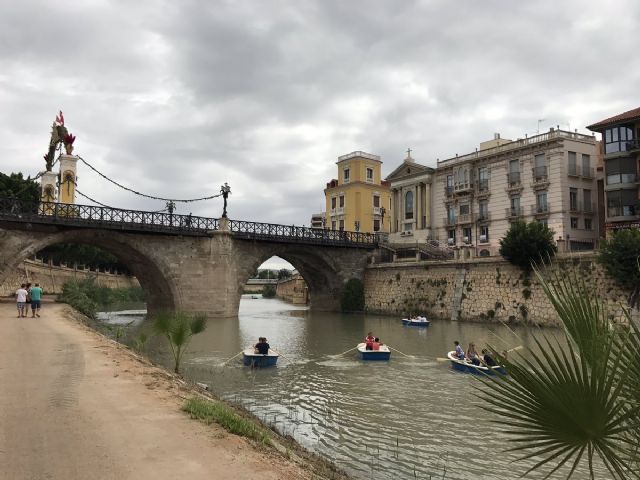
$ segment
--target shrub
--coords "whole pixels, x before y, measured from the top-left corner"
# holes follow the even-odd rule
[[[264,285],[262,293],[263,298],[274,298],[276,295],[276,288],[272,285]]]
[[[175,361],[174,372],[179,373],[182,357],[188,346],[191,340],[192,336],[202,332],[206,329],[207,321],[206,316],[201,314],[191,315],[180,312],[172,313],[164,312],[155,316],[154,321],[154,330],[160,335],[164,336],[169,343]]]
[[[504,238],[500,239],[500,254],[508,261],[526,271],[532,270],[532,263],[544,261],[554,256],[557,251],[553,237],[554,232],[545,225],[539,222],[535,221],[528,223],[521,221],[517,221],[512,223]]]
[[[636,229],[631,229],[627,230],[622,230],[616,233],[609,239],[604,239],[599,247],[598,260],[603,266],[608,274],[615,279],[618,284],[633,291],[629,299],[629,303],[633,306],[638,304],[638,294],[640,287],[640,230]]]
[[[346,282],[341,298],[341,308],[343,312],[359,312],[364,310],[364,286],[362,281],[356,278],[352,278]]]

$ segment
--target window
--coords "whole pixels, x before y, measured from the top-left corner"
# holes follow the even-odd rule
[[[412,229],[413,224],[410,222],[408,223],[404,223],[404,231],[411,231]]]
[[[468,244],[472,242],[472,229],[470,228],[464,228],[463,231],[463,241]]]
[[[451,244],[455,244],[456,242],[456,233],[455,229],[452,229],[448,230],[448,243]]]
[[[605,164],[605,169],[607,177],[607,185],[622,183],[634,183],[636,180],[636,163],[634,158],[616,158],[618,159],[607,160]]]
[[[345,168],[344,170],[344,174],[343,178],[344,183],[348,183],[350,180],[350,172],[349,168]]]
[[[548,212],[547,196],[547,192],[540,192],[536,194],[536,211],[537,213],[541,213]]]
[[[519,160],[513,160],[509,162],[509,184],[511,185],[520,184],[520,165]]]
[[[380,196],[378,195],[374,195],[373,198],[373,206],[376,207],[380,207]]]
[[[405,219],[413,219],[413,193],[412,191],[408,191],[405,195]]]
[[[447,208],[447,221],[450,225],[455,224],[456,218],[455,211],[455,207],[454,207],[450,205]]]
[[[371,168],[366,168],[366,178],[367,182],[373,182],[373,169]]]
[[[357,219],[354,223],[355,231],[358,232],[360,231],[360,221],[357,221]]]
[[[484,200],[485,201],[480,201],[478,205],[479,207],[479,211],[478,220],[482,221],[488,219],[488,201]]]
[[[344,231],[344,220],[340,220],[339,223],[339,229],[340,231]]]
[[[570,188],[570,193],[569,197],[570,203],[570,210],[575,211],[579,210],[578,209],[578,204],[577,197],[578,193],[576,188]]]
[[[539,221],[537,222],[543,225],[548,227],[548,221],[545,217],[544,219],[540,219],[536,220]]]
[[[446,193],[447,195],[451,195],[453,193],[454,185],[453,175],[448,175],[447,178],[446,189]]]
[[[331,228],[332,230],[336,230],[336,222],[335,220],[331,222]]]
[[[336,197],[332,197],[331,200],[331,209],[334,210],[335,210],[336,206]]]
[[[521,215],[520,201],[520,197],[511,197],[510,201],[511,209],[511,216],[517,216]]]
[[[571,175],[578,175],[577,166],[577,156],[576,152],[573,152],[569,151],[568,154],[568,174]]]
[[[345,199],[344,195],[341,195],[339,198],[339,207],[342,208],[344,207],[345,203]]]
[[[585,218],[584,220],[584,224],[585,230],[592,230],[592,220],[588,218]]]
[[[617,191],[612,191],[606,192],[607,202],[607,217],[624,216],[632,216],[636,215],[636,206],[638,202],[637,195],[635,190],[621,190]]]
[[[578,218],[576,217],[571,217],[570,219],[570,223],[571,229],[577,229],[578,227]]]
[[[594,176],[591,173],[591,168],[590,155],[586,154],[582,154],[582,175],[586,177],[590,177]]]
[[[378,219],[374,219],[373,225],[373,229],[375,233],[376,232],[380,231],[380,220]]]
[[[620,152],[624,152],[628,150],[629,144],[633,142],[633,131],[630,125],[623,125],[610,128],[605,131],[604,140],[605,138],[605,154]]]
[[[460,215],[468,215],[470,210],[469,205],[470,204],[459,205],[459,211]]]
[[[547,170],[545,158],[545,154],[539,154],[534,156],[534,179],[538,180],[547,176]]]
[[[489,227],[487,226],[481,226],[480,229],[480,237],[479,239],[480,243],[488,243],[489,239]]]
[[[478,170],[478,186],[479,190],[486,190],[488,189],[488,185],[489,177],[488,167],[480,167]]]
[[[591,190],[587,189],[583,189],[583,197],[584,211],[590,213],[594,212],[593,211],[593,207],[591,201]]]

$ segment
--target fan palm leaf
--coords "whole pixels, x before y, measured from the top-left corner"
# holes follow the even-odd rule
[[[201,314],[197,314],[193,316],[182,312],[161,312],[154,317],[154,330],[167,339],[174,359],[174,372],[179,373],[182,357],[193,335],[199,334],[206,329],[207,321],[206,315]]]

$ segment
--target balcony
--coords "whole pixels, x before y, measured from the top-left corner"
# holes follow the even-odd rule
[[[453,195],[454,191],[454,187],[452,186],[447,185],[446,187],[445,185],[445,197],[450,197]]]
[[[584,207],[582,210],[585,215],[593,215],[595,212],[595,204],[591,203],[584,203]]]
[[[625,205],[623,206],[616,206],[607,208],[607,220],[609,220],[613,217],[618,217],[620,220],[625,219],[634,219],[637,217],[638,211],[634,205]]]
[[[461,193],[459,194],[467,193],[473,189],[473,185],[470,181],[465,183],[457,183],[454,185],[454,189],[455,193]]]
[[[514,191],[523,189],[521,182],[521,176],[520,172],[511,172],[507,174],[507,191],[511,192]]]
[[[568,175],[578,177],[580,174],[578,165],[569,163],[571,164],[568,165]]]
[[[344,215],[344,207],[338,207],[331,210],[330,213],[331,216],[335,216]]]
[[[509,219],[514,219],[522,217],[524,215],[522,207],[513,207],[509,208],[506,208],[506,217]]]
[[[568,176],[581,177],[587,179],[594,179],[594,168],[586,166],[581,166],[574,164],[568,164]]]
[[[548,204],[540,204],[536,205],[532,205],[531,208],[531,213],[532,215],[541,216],[548,215],[549,213],[549,208]]]
[[[457,221],[458,224],[468,224],[473,223],[473,219],[474,215],[471,213],[467,213],[469,214],[459,214]]]
[[[479,222],[486,222],[490,221],[490,212],[481,212],[477,214],[476,220]]]
[[[539,189],[548,188],[549,182],[547,171],[547,166],[539,166],[532,168],[532,176],[533,180],[531,186],[535,189]]]
[[[640,140],[638,139],[631,141],[627,142],[626,147],[626,151],[628,152],[632,152],[640,150]]]
[[[483,180],[478,180],[476,183],[476,196],[479,198],[484,198],[489,196],[490,192],[489,187],[489,183],[488,179],[481,179]]]
[[[457,219],[454,217],[445,217],[443,220],[443,224],[446,226],[456,226],[457,224]]]
[[[384,207],[378,207],[374,206],[373,208],[373,212],[374,216],[381,216],[384,209],[382,208]]]
[[[635,189],[640,181],[640,176],[633,172],[623,172],[611,173],[607,172],[606,179],[606,183],[604,187],[605,191],[627,189]]]
[[[570,213],[580,213],[581,211],[581,205],[576,201],[570,201],[569,210]]]

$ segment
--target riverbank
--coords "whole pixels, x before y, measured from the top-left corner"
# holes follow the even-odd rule
[[[273,432],[268,432],[283,452],[229,433],[217,424],[206,425],[189,417],[182,409],[187,399],[208,394],[94,331],[82,323],[82,316],[66,305],[45,303],[41,318],[15,318],[14,303],[0,303],[0,381],[3,387],[0,397],[0,455],[3,478],[64,478],[137,479],[141,478],[240,479],[286,479],[345,478],[320,460]]]

